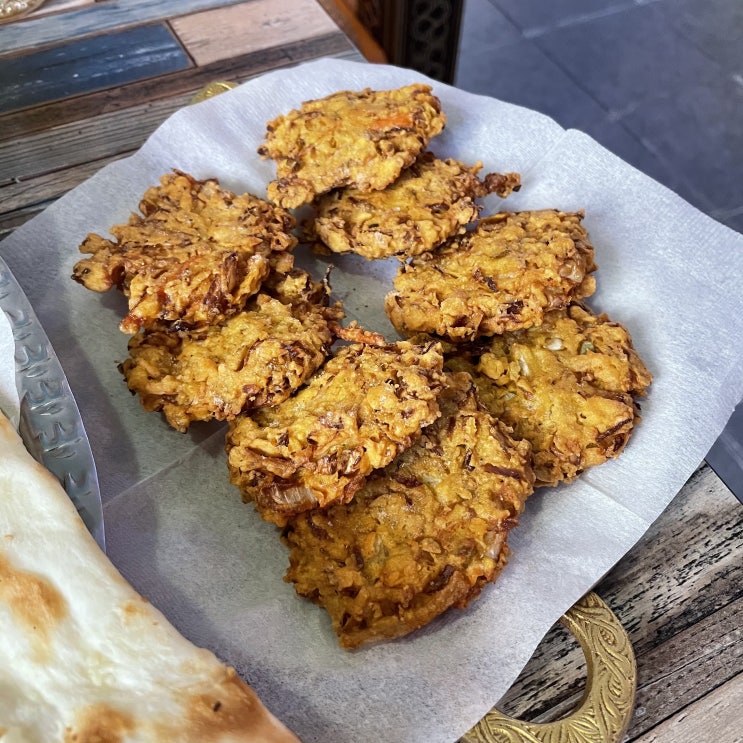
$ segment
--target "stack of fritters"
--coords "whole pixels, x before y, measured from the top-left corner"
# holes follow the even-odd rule
[[[395,180],[403,169],[411,164],[432,138],[443,130],[446,122],[439,103],[428,85],[412,85],[398,89],[385,91],[342,91],[321,99],[305,102],[301,107],[268,123],[265,143],[257,150],[261,156],[273,159],[277,166],[277,180],[270,182],[267,191],[269,198],[285,208],[293,208],[310,202],[317,196],[339,187],[352,186],[362,191],[383,189]]]
[[[394,283],[395,289],[385,299],[385,309],[395,328],[404,335],[422,332],[433,333],[459,342],[540,324],[546,311],[566,306],[573,299],[590,295],[595,290],[593,248],[581,223],[583,214],[545,210],[533,212],[500,213],[479,222],[475,230],[456,237],[433,253],[427,253],[401,266]]]
[[[235,196],[213,180],[199,181],[177,170],[148,191],[129,223],[111,228],[116,242],[91,234],[80,249],[94,255],[76,264],[73,278],[97,291],[117,286],[129,297],[129,312],[120,329],[135,334],[121,370],[147,410],[159,410],[178,431],[209,418],[229,421],[226,443],[230,479],[264,519],[280,526],[291,556],[287,577],[299,593],[326,608],[343,647],[408,634],[453,606],[462,608],[499,574],[507,559],[506,538],[534,487],[567,481],[622,451],[639,416],[636,401],[652,381],[625,328],[579,303],[595,291],[594,249],[582,224],[583,214],[548,209],[497,214],[477,222],[481,208],[475,200],[492,193],[504,197],[521,186],[518,173],[477,175],[482,167],[434,157],[426,148],[446,123],[439,101],[424,84],[388,91],[341,91],[272,120],[259,154],[277,161],[277,179],[268,185],[269,203],[251,195]],[[384,306],[395,328],[409,339],[391,343],[355,324],[341,329],[342,309],[329,306],[329,287],[292,266],[294,219],[285,209],[309,203],[314,209],[305,234],[334,253],[354,252],[368,259],[396,257],[402,264]],[[336,339],[348,342],[330,354]]]
[[[292,267],[291,252],[297,241],[290,233],[296,222],[289,213],[250,194],[238,196],[220,187],[215,179],[199,181],[184,173],[177,171],[161,178],[161,185],[148,189],[139,205],[141,214],[132,214],[128,224],[111,227],[115,242],[93,233],[80,246],[80,252],[93,254],[91,258],[82,259],[74,267],[73,278],[91,290],[103,292],[116,285],[129,299],[129,312],[120,325],[122,331],[131,334],[160,322],[177,323],[184,327],[212,324],[240,311],[272,269],[284,272]]]
[[[493,192],[504,198],[521,184],[517,174],[488,174],[482,182],[477,176],[482,163],[469,167],[453,159],[441,160],[426,151],[390,185],[383,190],[365,192],[355,188],[338,189],[316,200],[314,217],[309,231],[332,251],[338,253],[353,252],[370,259],[397,257],[402,260],[435,249],[478,217],[481,207],[474,200]]]
[[[469,374],[446,374],[445,387],[440,399],[441,417],[424,430],[420,439],[385,468],[374,472],[349,504],[308,512],[292,520],[282,534],[290,550],[290,568],[285,579],[294,583],[298,593],[323,606],[329,612],[342,646],[350,649],[368,641],[398,637],[423,626],[451,606],[464,607],[478,595],[485,584],[495,579],[506,562],[506,534],[515,524],[533,484],[529,444],[513,442],[506,426],[481,409]]]
[[[279,299],[261,290],[243,310],[218,324],[205,326],[187,332],[174,332],[166,326],[138,334],[129,343],[130,357],[120,366],[131,391],[139,394],[146,410],[161,410],[172,427],[184,432],[191,422],[213,419],[231,420],[241,413],[281,402],[302,385],[323,362],[335,338],[330,321],[337,319],[341,312],[320,301],[308,301],[299,294],[293,297],[291,289],[298,277],[304,284],[312,281],[305,272],[295,269],[277,286]]]
[[[149,189],[140,203],[141,215],[132,215],[129,224],[112,227],[116,242],[90,234],[80,249],[94,255],[77,263],[72,277],[91,289],[103,291],[117,285],[129,298],[129,312],[120,329],[136,334],[129,343],[130,357],[120,367],[132,392],[138,393],[146,410],[162,411],[170,426],[185,432],[192,421],[231,419],[243,411],[280,402],[301,385],[323,362],[335,337],[331,325],[343,315],[339,307],[329,308],[326,287],[313,281],[306,272],[292,268],[295,239],[289,232],[296,222],[288,212],[250,194],[237,195],[220,187],[215,179],[201,181],[177,171],[162,178],[160,186]]]
[[[256,437],[256,424],[271,432],[248,457],[231,449],[233,479],[263,512],[277,508],[277,498],[287,502],[285,535],[292,556],[288,576],[299,592],[326,607],[344,646],[352,647],[366,640],[400,635],[422,625],[449,605],[463,605],[498,573],[500,541],[493,542],[489,569],[483,568],[477,505],[481,489],[486,502],[491,495],[486,475],[497,471],[472,464],[474,430],[489,431],[491,445],[518,450],[522,465],[511,469],[521,487],[514,512],[518,513],[534,479],[529,463],[533,461],[538,486],[570,481],[586,469],[620,453],[639,418],[635,397],[643,396],[652,379],[623,327],[577,303],[596,291],[594,249],[583,226],[583,213],[547,210],[498,213],[477,222],[481,208],[475,200],[492,192],[504,197],[521,186],[518,174],[476,176],[481,167],[438,158],[424,149],[399,169],[399,158],[387,164],[357,155],[368,150],[367,131],[358,123],[370,113],[361,102],[364,94],[343,93],[310,103],[270,124],[267,144],[259,151],[278,160],[279,180],[269,185],[269,194],[283,204],[312,201],[313,211],[304,234],[327,251],[358,254],[368,259],[395,257],[402,262],[384,306],[393,326],[404,336],[439,338],[447,349],[446,369],[470,373],[450,378],[442,399],[443,416],[385,468],[372,470],[353,484],[354,499],[325,497],[314,459],[312,479],[299,476],[306,446],[289,445],[288,421],[260,416],[232,428],[243,436]],[[352,163],[353,177],[333,167],[320,186],[291,175],[291,171],[306,172],[305,162],[291,153],[311,151],[317,141],[327,142],[339,130],[344,134],[333,142],[336,161]],[[373,104],[395,105],[396,93],[372,94]],[[452,527],[472,549],[439,536]],[[313,116],[319,118],[308,150],[304,137]],[[338,112],[359,105],[363,106],[340,126]],[[351,445],[340,466],[352,468],[356,449]],[[465,380],[473,378],[477,389],[464,392]],[[332,478],[340,467],[333,458]],[[468,572],[462,565],[481,565]],[[371,170],[359,178],[358,168]]]
[[[403,341],[379,346],[359,343],[341,347],[309,381],[305,387],[277,406],[256,411],[252,416],[241,416],[230,425],[227,442],[231,479],[241,490],[246,500],[252,500],[263,517],[280,525],[300,512],[350,500],[372,471],[388,464],[419,437],[422,428],[431,424],[439,415],[438,396],[441,390],[443,357],[439,343],[430,342],[423,346]]]
[[[489,174],[481,181],[477,176],[482,163],[469,167],[453,159],[441,160],[425,150],[430,140],[444,129],[445,120],[440,104],[427,85],[414,85],[395,90],[381,91],[345,91],[302,104],[301,108],[268,123],[265,142],[257,152],[276,161],[278,178],[267,186],[268,196],[283,207],[295,207],[312,201],[315,213],[306,230],[307,238],[318,241],[318,247],[340,253],[353,252],[370,259],[397,257],[402,260],[436,248],[477,218],[481,207],[474,200],[494,192],[503,198],[521,186],[518,174]]]
[[[529,441],[533,449],[536,485],[543,486],[572,481],[585,470],[618,455],[624,448],[635,424],[639,421],[639,411],[634,398],[644,396],[653,378],[635,350],[627,330],[603,314],[596,316],[582,305],[574,304],[567,308],[547,313],[542,325],[493,337],[477,346],[459,347],[447,360],[447,368],[468,371],[474,378],[482,403],[494,415],[512,427],[514,436]]]

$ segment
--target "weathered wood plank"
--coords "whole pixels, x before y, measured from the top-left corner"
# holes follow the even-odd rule
[[[667,720],[640,737],[634,739],[636,743],[741,743],[743,736],[741,717],[741,700],[743,700],[743,673],[741,673],[708,695],[693,704],[682,709]]]
[[[17,56],[0,58],[0,112],[8,112],[51,101],[68,98],[115,87],[188,68],[192,64],[167,24],[141,26],[114,33],[85,38]]]
[[[120,154],[80,163],[74,167],[43,174],[23,180],[14,180],[0,187],[0,199],[2,203],[0,210],[0,218],[9,217],[12,213],[26,210],[50,203],[63,195],[90,177],[107,164],[126,156],[130,152],[122,152]]]
[[[215,9],[173,19],[170,25],[198,66],[203,66],[242,54],[245,50],[258,51],[336,32],[338,27],[315,0],[254,0],[254,2]]]
[[[122,109],[71,124],[62,125],[12,141],[0,142],[0,173],[11,176],[0,181],[0,235],[5,234],[36,214],[43,207],[83,181],[109,162],[129,154],[138,148],[145,140],[170,114],[189,103],[193,90],[183,94]],[[351,52],[347,58],[358,59],[357,52]],[[237,81],[242,82],[256,75],[251,75],[245,78],[237,77]],[[39,162],[44,162],[44,172],[39,172]]]
[[[665,641],[719,609],[743,596],[743,511],[738,501],[706,464],[692,476],[675,501],[673,508],[663,514],[640,542],[599,585],[599,590],[613,609],[631,636],[636,652],[643,653]]]
[[[611,606],[627,630],[636,653],[642,678],[654,678],[672,671],[657,666],[662,655],[648,655],[664,644],[677,638],[677,648],[688,641],[690,652],[698,652],[693,628],[699,623],[716,622],[715,614],[729,606],[738,606],[743,597],[743,509],[715,474],[706,465],[692,477],[674,501],[672,508],[662,515],[643,538],[596,588],[597,593]],[[584,688],[585,664],[582,652],[575,642],[566,643],[563,628],[554,628],[545,638],[514,685],[497,706],[507,713],[525,719],[542,721],[570,709]],[[701,693],[728,678],[731,670],[721,663],[716,676],[712,659],[708,682],[700,677],[694,681]],[[649,699],[647,716],[653,717],[653,701]],[[726,614],[721,614],[718,622],[724,622]]]
[[[61,13],[52,13],[41,16],[35,15],[6,27],[3,31],[1,54],[7,54],[117,29],[124,27],[166,20],[175,16],[191,13],[221,5],[232,5],[246,0],[157,0],[108,0]]]
[[[339,56],[345,58],[360,59],[358,53],[343,34],[337,32],[332,34],[276,48],[264,50],[203,67],[196,67],[180,72],[134,83],[114,89],[94,93],[78,98],[49,103],[42,107],[32,108],[0,116],[0,142],[21,138],[30,133],[41,131],[60,124],[89,119],[108,112],[143,104],[163,98],[193,93],[206,84],[219,79],[241,81],[270,70],[285,67],[321,56]]]
[[[628,740],[641,739],[644,733],[660,723],[678,710],[694,703],[739,674],[743,668],[743,598],[721,609],[638,658],[638,685],[635,713],[628,732]]]
[[[43,174],[71,168],[89,162],[122,155],[137,149],[154,130],[173,112],[188,103],[190,95],[186,94],[169,99],[140,105],[105,114],[79,122],[64,124],[8,142],[0,143],[0,184],[12,185],[11,181],[27,181]],[[3,203],[0,208],[5,211],[22,206],[6,188],[3,192]],[[53,194],[45,194],[44,198],[50,198]]]
[[[362,23],[345,0],[318,0],[319,3],[333,20],[344,32],[358,49],[367,61],[374,63],[384,64],[389,62],[388,57],[369,31]]]

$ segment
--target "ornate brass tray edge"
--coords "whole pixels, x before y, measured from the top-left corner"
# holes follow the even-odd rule
[[[471,730],[460,740],[466,743],[616,743],[621,741],[629,725],[633,713],[636,689],[636,666],[634,653],[627,634],[618,619],[604,602],[594,593],[589,593],[569,610],[560,621],[578,640],[585,655],[587,666],[587,683],[583,697],[576,710],[565,718],[549,723],[531,723],[511,718],[494,708]]]
[[[21,19],[40,7],[46,0],[0,0],[0,25]]]

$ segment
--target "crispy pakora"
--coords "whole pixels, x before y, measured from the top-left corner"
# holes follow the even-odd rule
[[[492,338],[472,359],[459,354],[447,359],[446,368],[470,371],[475,379],[481,401],[491,413],[513,427],[514,435],[532,444],[537,485],[552,485],[573,480],[585,470],[620,454],[641,417],[634,397],[644,397],[653,377],[634,348],[630,334],[621,324],[611,321],[605,314],[595,315],[578,303],[567,308],[547,313],[541,326]]]
[[[290,567],[284,580],[294,583],[296,591],[327,609],[342,647],[353,648],[367,642],[398,637],[420,628],[450,607],[463,608],[480,594],[483,586],[497,578],[507,559],[506,537],[515,524],[534,485],[529,443],[513,441],[506,426],[479,406],[469,374],[447,374],[447,384],[440,398],[441,418],[424,430],[420,439],[384,469],[373,473],[351,502],[308,512],[293,519],[283,531],[283,539],[290,550]]]
[[[404,168],[410,166],[432,138],[443,130],[446,121],[439,100],[431,92],[431,86],[416,84],[397,89],[384,91],[341,91],[321,99],[304,102],[301,107],[268,123],[265,141],[258,149],[259,155],[276,161],[277,179],[267,185],[268,198],[283,207],[292,208],[310,202],[317,196],[338,187],[351,186],[363,191],[383,189],[395,180]]]
[[[385,309],[394,327],[404,335],[422,332],[433,333],[458,342],[539,325],[545,312],[566,306],[572,300],[588,296],[595,291],[593,248],[581,223],[584,214],[542,210],[513,213],[500,213],[481,221],[475,230],[455,237],[437,251],[413,258],[409,264],[402,264],[394,282],[394,290],[385,298]]]
[[[193,327],[218,322],[241,310],[249,298],[258,292],[262,282],[272,270],[285,272],[291,269],[293,261],[290,252],[297,240],[290,232],[295,225],[294,218],[286,211],[250,194],[237,195],[220,187],[216,179],[200,180],[178,171],[162,176],[160,185],[147,190],[139,205],[140,214],[132,214],[128,224],[111,227],[113,241],[91,233],[80,246],[80,252],[93,254],[75,264],[72,278],[92,290],[102,292],[116,286],[128,297],[128,313],[120,325],[122,331],[130,334],[163,322]]]
[[[120,367],[132,392],[138,394],[145,409],[149,411],[162,411],[169,425],[184,433],[193,421],[234,419],[237,415],[265,405],[278,405],[303,384],[324,361],[335,338],[332,326],[342,315],[340,308],[318,300],[318,290],[307,273],[294,269],[290,278],[278,283],[275,292],[282,300],[261,292],[240,312],[215,325],[205,326],[197,330],[176,332],[165,328],[140,332],[131,339],[129,345],[130,356]]]
[[[354,344],[339,348],[320,370],[294,395],[275,407],[259,409],[250,416],[241,416],[230,423],[226,445],[231,482],[239,487],[246,501],[253,500],[256,508],[266,520],[282,525],[292,516],[309,509],[348,501],[372,471],[385,465],[420,436],[421,428],[433,422],[439,415],[438,397],[443,383],[443,358],[439,344],[432,342],[420,346],[404,341],[382,345]]]
[[[394,256],[402,259],[433,250],[477,218],[482,207],[474,200],[493,192],[504,197],[521,186],[518,174],[488,174],[482,181],[477,175],[483,166],[480,162],[470,168],[453,159],[440,160],[426,151],[388,187],[379,191],[364,192],[354,188],[338,189],[316,200],[314,217],[310,230],[332,251],[338,253],[353,252],[372,260]]]

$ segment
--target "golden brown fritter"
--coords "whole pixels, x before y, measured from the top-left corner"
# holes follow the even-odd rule
[[[472,359],[475,365],[462,358],[448,358],[447,368],[472,371],[482,401],[492,414],[512,426],[516,437],[528,440],[532,444],[537,485],[552,485],[573,480],[584,470],[617,456],[624,448],[633,429],[640,419],[634,397],[644,396],[653,378],[633,347],[631,337],[626,329],[603,314],[596,316],[577,303],[568,308],[547,313],[542,326],[493,338],[480,357]]]
[[[581,223],[584,214],[544,210],[518,213],[500,213],[481,221],[475,230],[454,238],[436,252],[415,257],[408,266],[403,264],[394,282],[394,291],[386,296],[385,309],[395,328],[404,335],[427,332],[445,336],[456,342],[539,325],[545,312],[566,306],[571,300],[589,296],[595,290],[593,248]]]
[[[281,116],[268,123],[265,143],[258,149],[259,155],[276,160],[277,179],[268,185],[268,197],[282,207],[291,208],[310,202],[317,196],[338,187],[353,186],[363,191],[383,189],[395,180],[403,169],[411,164],[434,136],[441,132],[446,122],[439,101],[432,93],[430,86],[417,84],[386,91],[341,91],[324,98],[303,103],[300,109]]]
[[[479,406],[468,374],[451,374],[440,400],[442,416],[424,431],[421,438],[383,470],[375,471],[350,503],[299,515],[285,528],[283,537],[291,552],[286,580],[294,583],[297,592],[326,608],[342,646],[349,649],[369,641],[399,637],[423,626],[450,607],[463,608],[478,595],[485,584],[496,579],[507,560],[506,535],[513,527],[534,484],[529,444],[513,442],[506,427]]]
[[[333,253],[353,252],[370,259],[396,256],[401,259],[433,250],[477,218],[481,208],[474,200],[494,192],[503,197],[521,185],[518,174],[488,174],[482,182],[477,176],[482,167],[481,163],[468,167],[453,159],[441,160],[426,151],[395,181],[382,191],[363,192],[355,188],[340,189],[317,199],[312,231]]]
[[[293,515],[309,509],[349,500],[373,470],[386,465],[420,435],[421,428],[433,422],[439,415],[437,397],[441,390],[443,358],[438,344],[431,342],[424,346],[402,342],[378,346],[358,344],[341,347],[300,391],[276,407],[260,409],[251,416],[241,416],[231,423],[227,438],[227,448],[231,481],[241,489],[245,500],[251,500],[264,518],[282,526]]]
[[[239,414],[266,405],[277,405],[301,386],[324,361],[334,340],[331,324],[342,315],[338,307],[330,308],[319,303],[306,301],[304,294],[316,294],[308,274],[295,269],[290,279],[280,284],[277,293],[283,296],[284,302],[261,292],[250,301],[244,310],[220,323],[189,332],[174,332],[165,328],[141,332],[133,337],[129,344],[130,357],[120,367],[130,390],[138,394],[146,411],[161,411],[172,428],[185,432],[192,421],[231,420]]]
[[[238,196],[223,188],[213,179],[199,181],[184,173],[176,171],[162,177],[160,186],[149,188],[139,205],[141,214],[132,214],[128,224],[111,227],[114,242],[96,234],[90,234],[80,247],[80,252],[93,254],[75,264],[72,278],[90,289],[103,292],[117,285],[129,299],[129,312],[120,325],[122,331],[130,334],[163,322],[179,322],[183,327],[216,323],[241,310],[248,298],[257,293],[270,270],[289,271],[293,259],[288,253],[297,242],[289,232],[296,224],[289,213],[250,194]]]

